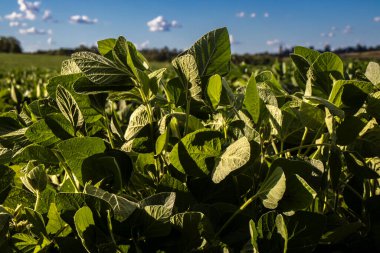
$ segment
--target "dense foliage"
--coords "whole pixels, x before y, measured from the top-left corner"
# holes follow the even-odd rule
[[[125,37],[98,41],[100,55],[89,52],[79,52],[63,63],[61,73],[46,84],[25,87],[11,80],[9,89],[2,96],[2,112],[0,119],[0,252],[191,252],[279,252],[348,251],[374,252],[380,250],[380,199],[379,195],[380,129],[380,65],[371,62],[364,73],[354,70],[352,65],[345,68],[340,58],[332,53],[321,53],[298,46],[291,55],[292,65],[277,63],[271,70],[259,71],[245,65],[232,67],[228,29],[221,28],[204,35],[192,47],[175,58],[171,64],[175,72],[168,74],[165,68],[153,71],[142,54]],[[12,100],[14,111],[8,104]]]

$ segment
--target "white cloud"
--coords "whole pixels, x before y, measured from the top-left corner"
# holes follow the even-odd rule
[[[21,25],[21,23],[17,21],[11,21],[10,23],[9,21],[9,26],[12,27],[17,27]]]
[[[94,24],[98,23],[98,19],[94,18],[96,19],[91,19],[86,15],[74,15],[70,17],[70,22],[74,24]]]
[[[352,32],[352,27],[350,25],[346,25],[342,32],[344,33],[342,34],[348,34]]]
[[[23,18],[23,14],[22,13],[12,12],[12,13],[5,16],[4,18],[11,21],[18,20],[22,19]]]
[[[42,18],[44,21],[51,20],[53,18],[51,10],[44,10],[44,12]]]
[[[269,18],[269,13],[267,12],[265,12],[263,16],[265,17],[263,18]]]
[[[55,44],[55,42],[52,37],[49,37],[47,40],[47,44],[50,45],[50,46]]]
[[[376,22],[380,22],[380,16],[377,16],[373,18],[373,21]]]
[[[255,18],[256,16],[256,12],[255,14],[254,12],[250,14],[251,19],[252,18]]]
[[[18,0],[19,8],[20,11],[24,12],[28,11],[37,12],[39,11],[39,8],[41,4],[42,3],[38,1],[32,2],[28,2],[24,0]]]
[[[234,36],[231,34],[229,36],[230,44],[232,45],[236,45],[240,44],[240,42],[235,40]]]
[[[148,48],[148,47],[150,43],[150,42],[151,41],[147,40],[145,41],[140,44],[135,44],[136,48],[139,50],[145,49]]]
[[[36,18],[36,16],[39,11],[39,9],[41,2],[35,1],[37,2],[30,2],[23,0],[18,0],[17,3],[18,3],[20,12],[16,12],[14,11],[10,14],[6,15],[5,18],[12,21],[25,19],[30,20],[35,20]]]
[[[174,20],[169,22],[162,16],[157,16],[157,17],[147,22],[147,26],[149,27],[149,31],[154,32],[170,31],[172,27],[173,28],[179,28],[182,26],[177,22],[179,21]]]
[[[327,32],[327,37],[331,38],[335,36],[335,33],[333,32],[329,32],[328,34]]]
[[[243,18],[245,16],[245,12],[241,11],[241,12],[236,13],[236,16],[239,18]]]
[[[266,43],[268,46],[275,46],[280,44],[280,40],[276,39],[272,39],[274,40],[267,40]]]
[[[39,35],[52,34],[52,31],[50,30],[38,29],[34,27],[30,27],[30,28],[23,29],[19,29],[19,33],[23,35]]]

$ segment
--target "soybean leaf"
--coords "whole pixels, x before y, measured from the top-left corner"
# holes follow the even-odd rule
[[[95,137],[86,137],[82,138],[77,136],[76,138],[72,138],[61,142],[57,146],[63,157],[68,165],[73,171],[78,180],[82,183],[82,167],[83,161],[87,158],[91,156],[99,153],[103,153],[106,149],[105,143],[102,139]]]
[[[221,136],[220,132],[210,130],[206,129],[201,129],[187,135],[178,142],[173,148],[170,154],[170,161],[173,166],[181,173],[193,176],[204,176],[210,173],[214,166],[214,158],[220,154],[221,148],[221,142],[220,140]]]
[[[222,82],[221,75],[220,77],[217,73],[216,75],[211,76],[208,81],[207,90],[207,94],[210,100],[211,104],[214,109],[216,109],[220,101],[221,94],[222,90]]]
[[[244,100],[244,104],[246,108],[251,116],[254,122],[257,124],[260,116],[260,106],[261,102],[257,87],[255,78],[253,74],[252,75],[249,80],[247,86]]]
[[[281,167],[276,167],[272,172],[264,181],[255,195],[261,198],[265,207],[271,209],[275,209],[278,205],[278,203],[282,198],[285,192],[286,186],[286,180],[285,175]]]
[[[96,244],[96,239],[95,222],[93,216],[93,214],[90,208],[86,206],[84,206],[77,211],[74,216],[74,219],[76,230],[81,240],[83,245],[86,249],[89,252],[93,252],[97,251]]]
[[[58,85],[56,92],[56,98],[57,104],[61,112],[72,125],[75,130],[76,130],[80,129],[83,125],[84,123],[84,119],[79,107],[74,98],[70,93],[70,92],[60,85]]]
[[[58,164],[58,161],[59,162],[57,158],[51,150],[45,147],[41,146],[37,144],[31,144],[27,146],[23,148],[22,148],[15,153],[12,158],[12,161],[16,163],[25,162],[27,162],[31,160],[36,160],[41,163],[48,164]]]
[[[214,183],[218,183],[225,179],[229,174],[245,165],[249,161],[250,157],[251,150],[249,141],[246,137],[242,137],[227,147],[227,148],[224,152],[220,157],[216,159],[215,166],[214,170],[212,171],[211,178]]]
[[[88,184],[85,186],[84,193],[102,199],[108,203],[109,203],[112,208],[114,215],[115,219],[118,221],[122,222],[126,220],[135,210],[138,206],[138,204],[128,200],[122,197],[115,194],[112,194],[99,188],[97,188]]]
[[[300,46],[296,46],[294,49],[294,54],[300,55],[301,56],[307,60],[310,65],[315,61],[316,61],[320,54],[318,51],[308,48],[307,48]]]
[[[380,66],[378,63],[374,62],[370,62],[367,67],[365,74],[365,75],[371,82],[373,84],[377,86],[380,84]]]
[[[230,43],[229,36],[227,28],[223,27],[210,32],[204,35],[187,51],[184,53],[190,53],[195,57],[196,63],[198,67],[198,72],[200,77],[209,76],[216,74],[223,75],[227,74],[230,68],[230,60],[231,56]]]
[[[97,84],[104,84],[122,81],[129,77],[128,73],[119,68],[115,63],[105,57],[89,52],[80,52],[72,54],[72,58],[76,64],[86,76],[88,79]]]

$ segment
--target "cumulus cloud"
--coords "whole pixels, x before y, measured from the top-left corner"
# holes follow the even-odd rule
[[[30,20],[35,20],[36,16],[39,11],[41,2],[36,1],[34,2],[30,2],[23,0],[18,0],[17,2],[19,6],[19,11],[21,12],[16,12],[14,11],[11,13],[5,16],[5,19],[12,21],[25,19]]]
[[[236,16],[239,18],[243,18],[245,16],[245,12],[241,11],[241,12],[236,13]]]
[[[251,19],[252,18],[255,18],[256,16],[256,12],[255,14],[254,12],[250,14]]]
[[[38,29],[34,27],[30,27],[30,28],[23,29],[19,29],[19,33],[23,35],[41,35],[52,34],[52,30],[50,30]]]
[[[275,39],[271,40],[267,40],[266,43],[268,46],[275,46],[280,44],[280,40],[278,39]]]
[[[136,48],[139,50],[145,49],[148,48],[148,47],[150,43],[150,42],[151,41],[147,40],[145,41],[140,44],[135,44]]]
[[[373,18],[373,21],[376,22],[380,22],[380,16],[377,16]]]
[[[17,21],[11,21],[10,23],[9,21],[9,26],[12,27],[17,27],[21,25],[21,23]]]
[[[263,18],[269,18],[269,13],[267,12],[265,12],[263,16],[265,17]]]
[[[21,20],[23,18],[23,14],[22,13],[12,12],[12,13],[5,16],[4,18],[7,20],[13,21],[16,20]]]
[[[153,32],[157,32],[170,31],[172,27],[173,28],[179,28],[182,26],[176,20],[168,21],[162,16],[157,16],[157,17],[147,22],[147,26],[149,27],[149,31]]]
[[[91,19],[86,15],[74,15],[70,17],[70,23],[77,24],[94,24],[98,23],[98,19]]]
[[[352,33],[352,27],[350,25],[346,25],[342,32],[344,33],[342,34],[347,34]]]

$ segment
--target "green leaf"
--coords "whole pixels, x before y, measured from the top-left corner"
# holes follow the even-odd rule
[[[219,28],[204,35],[187,51],[184,53],[189,53],[193,55],[196,61],[198,68],[199,77],[210,76],[217,74],[222,76],[228,73],[230,68],[230,60],[231,56],[230,43],[229,36],[227,28]]]
[[[105,143],[102,139],[95,137],[85,137],[83,138],[79,137],[74,138],[63,141],[57,146],[59,151],[60,151],[66,162],[73,172],[79,181],[82,182],[82,165],[84,160],[89,157],[96,154],[103,153],[106,149]]]
[[[73,89],[76,93],[85,94],[91,94],[106,93],[115,91],[116,92],[127,91],[131,90],[134,86],[134,85],[131,79],[126,79],[122,82],[118,82],[102,84],[98,84],[91,81],[86,77],[82,77],[78,79],[77,79],[73,85]]]
[[[373,84],[377,86],[380,84],[380,66],[378,63],[374,62],[370,62],[367,67],[365,74],[365,75],[371,82]]]
[[[107,39],[101,40],[97,42],[98,48],[99,53],[104,56],[105,56],[110,52],[112,51],[116,43],[116,39],[110,38],[111,39]]]
[[[194,176],[204,176],[210,173],[214,166],[214,158],[220,154],[221,150],[221,133],[207,129],[201,129],[187,135],[178,142],[173,148],[170,154],[170,161],[173,166],[179,171],[187,175]]]
[[[380,119],[380,91],[377,91],[377,92],[370,94],[369,93],[367,104],[367,112],[372,116],[377,119]]]
[[[313,73],[315,79],[314,81],[318,88],[321,88],[327,97],[329,95],[332,87],[333,81],[331,78],[331,76],[337,79],[342,79],[344,75],[344,65],[341,59],[335,54],[328,52],[326,52],[320,55],[319,55],[317,59],[313,62],[310,69]]]
[[[314,252],[316,247],[319,245],[320,239],[326,228],[327,220],[325,215],[310,212],[298,211],[292,216],[288,218],[287,226],[287,230],[289,235],[288,248],[288,252],[302,253],[307,252]]]
[[[338,117],[342,119],[345,117],[345,112],[337,107],[336,105],[325,99],[319,97],[311,96],[304,96],[304,98],[314,103],[320,104],[324,106],[329,110],[331,114]]]
[[[58,164],[59,162],[57,158],[51,150],[45,147],[41,146],[37,144],[32,144],[22,148],[15,153],[12,158],[12,161],[16,163],[27,162],[31,160],[36,160],[41,163],[48,164]]]
[[[57,104],[61,112],[71,124],[75,130],[76,130],[80,129],[83,125],[84,123],[84,119],[79,107],[74,98],[67,89],[66,89],[60,85],[58,85],[56,92],[56,98]]]
[[[260,187],[258,191],[255,195],[261,198],[265,207],[269,209],[275,209],[278,205],[278,203],[282,198],[285,192],[286,188],[286,180],[285,175],[281,167],[276,167],[267,177],[263,182]]]
[[[97,84],[104,84],[123,81],[129,77],[128,73],[119,68],[115,63],[108,59],[102,56],[89,52],[79,52],[73,54],[72,58],[80,69],[86,76],[89,80]]]
[[[288,237],[288,233],[284,218],[281,214],[278,214],[276,217],[275,224],[276,222],[277,233],[280,234],[284,242],[283,252],[286,253],[287,251]]]
[[[24,253],[33,253],[35,249],[38,245],[38,241],[31,235],[20,233],[18,233],[14,235],[13,234],[12,238],[15,242],[14,241],[14,246],[20,251]]]
[[[254,74],[252,74],[248,82],[244,99],[244,104],[246,108],[251,116],[254,122],[257,124],[260,116],[260,103],[261,105],[260,97],[258,91]]]
[[[216,75],[211,76],[208,81],[207,90],[207,94],[210,100],[211,104],[214,109],[216,109],[220,101],[220,99],[222,91],[222,82],[221,75],[220,77],[217,73]]]
[[[345,152],[343,153],[345,158],[348,170],[356,176],[362,179],[375,179],[380,177],[375,171],[368,167],[363,159],[357,154],[350,152]]]
[[[41,214],[37,212],[30,208],[25,208],[25,213],[28,221],[32,226],[31,225],[31,230],[34,235],[38,237],[42,234],[46,236],[47,236],[47,232],[45,227],[45,223]]]
[[[0,164],[0,194],[9,188],[13,182],[14,177],[16,173],[10,168],[4,165]]]
[[[115,194],[112,194],[99,188],[97,188],[88,184],[85,186],[84,193],[102,199],[108,203],[109,203],[112,208],[114,215],[115,219],[120,222],[122,222],[126,220],[135,210],[138,206],[138,204],[128,200],[122,197]]]
[[[339,145],[347,145],[351,143],[357,138],[364,127],[365,127],[366,123],[364,120],[357,117],[351,116],[347,116],[342,123],[338,125],[337,129],[336,127],[337,142],[335,142]]]
[[[199,74],[198,67],[195,59],[193,55],[189,54],[185,54],[176,58],[172,62],[173,66],[177,72],[181,80],[183,87],[185,91],[190,93],[191,97],[196,100],[200,101],[202,97],[202,93],[201,80]]]
[[[178,230],[180,231],[180,237],[177,244],[178,248],[175,252],[184,251],[189,251],[198,248],[205,240],[213,235],[213,232],[208,221],[203,213],[197,212],[187,212],[183,213],[174,214],[170,219],[171,224]]]
[[[309,48],[306,48],[301,46],[297,46],[295,47],[294,48],[294,54],[300,55],[301,56],[307,60],[310,65],[314,63],[321,54],[317,51]]]
[[[60,74],[62,75],[66,75],[75,74],[81,73],[81,71],[74,61],[71,59],[69,59],[62,62],[61,70]]]
[[[145,126],[149,124],[149,119],[146,106],[142,105],[139,106],[139,107],[134,110],[130,117],[129,121],[128,126],[124,135],[124,140],[129,141],[133,139],[144,127]]]
[[[78,234],[81,239],[83,245],[86,249],[89,252],[93,252],[97,251],[97,249],[95,245],[96,240],[95,223],[93,216],[93,214],[90,208],[86,206],[84,206],[77,211],[74,216],[74,219],[76,230]]]
[[[250,157],[251,150],[249,140],[245,137],[243,137],[229,145],[222,155],[218,158],[215,163],[215,167],[211,175],[212,180],[214,183],[218,183],[225,179],[229,174],[245,165],[249,161]]]
[[[49,146],[54,144],[60,141],[60,138],[57,137],[46,123],[44,119],[43,119],[36,122],[28,128],[26,132],[25,131],[25,135],[28,139],[30,141],[34,143],[39,144],[43,146]]]
[[[3,205],[9,208],[16,209],[19,204],[20,206],[20,204],[25,207],[33,208],[35,204],[36,198],[33,193],[32,193],[28,191],[17,187],[13,187],[9,193],[6,199],[3,203]]]
[[[59,213],[55,203],[51,203],[50,206],[47,216],[48,218],[48,222],[46,226],[46,230],[48,234],[54,235],[58,232],[60,231],[61,232],[60,236],[65,236],[69,234],[71,230],[71,229],[66,222],[62,220]]]
[[[28,189],[34,193],[40,192],[44,191],[47,185],[47,175],[45,169],[43,165],[38,165],[28,172],[25,176],[20,178],[23,183]]]

